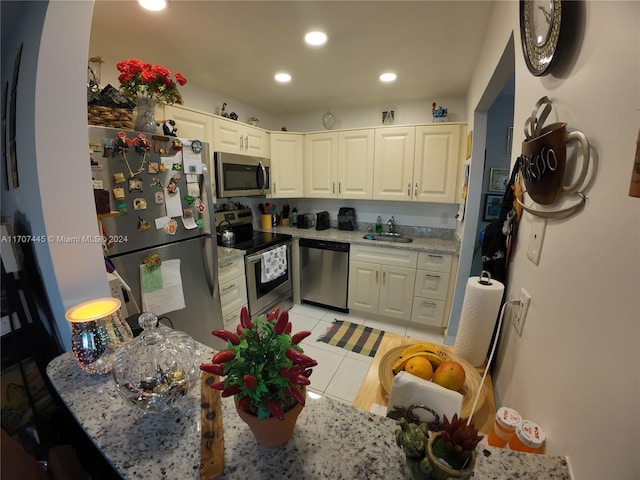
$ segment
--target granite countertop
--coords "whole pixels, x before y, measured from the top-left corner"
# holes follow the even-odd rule
[[[411,231],[403,231],[399,229],[399,233],[403,233],[412,237],[413,241],[409,243],[402,243],[386,241],[372,240],[367,240],[362,237],[370,232],[361,230],[357,231],[351,231],[339,230],[335,228],[330,228],[326,230],[304,229],[299,229],[295,227],[287,227],[279,226],[270,231],[291,235],[295,238],[305,238],[343,242],[352,244],[356,244],[422,251],[427,251],[459,255],[460,242],[455,234],[444,237],[442,236],[428,235],[415,229]]]
[[[310,396],[297,422],[293,438],[283,447],[272,449],[257,444],[248,428],[238,417],[232,399],[222,399],[225,458],[225,469],[221,479],[270,479],[293,478],[304,480],[326,479],[331,480],[411,480],[402,451],[395,442],[396,421],[360,410],[327,397],[314,398]],[[118,394],[110,375],[89,375],[80,369],[71,353],[67,352],[53,360],[46,369],[48,375],[63,401],[97,447],[123,478],[132,480],[159,479],[184,480],[199,479],[200,451],[200,401],[198,388],[191,389],[182,407],[163,412],[143,413],[126,403]],[[571,480],[565,457],[518,453],[480,445],[474,479],[530,478]],[[202,346],[198,357],[208,362],[213,351]]]

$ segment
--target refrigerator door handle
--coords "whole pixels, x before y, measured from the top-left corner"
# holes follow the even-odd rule
[[[214,206],[211,198],[213,193],[210,182],[209,171],[207,165],[203,164],[202,167],[203,188],[206,199],[210,230],[209,234],[206,238],[204,255],[205,259],[205,269],[211,294],[214,299],[220,297],[217,270],[218,272],[217,247],[217,242],[213,245],[213,240],[216,229],[215,221]]]

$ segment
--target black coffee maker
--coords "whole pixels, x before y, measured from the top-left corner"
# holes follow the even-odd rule
[[[338,229],[350,231],[357,230],[357,225],[355,209],[351,207],[340,207],[338,215]]]

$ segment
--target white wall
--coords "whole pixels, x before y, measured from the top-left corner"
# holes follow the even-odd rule
[[[584,35],[573,62],[561,76],[534,77],[528,72],[521,53],[517,2],[503,3],[496,9],[469,94],[469,119],[482,100],[502,52],[513,32],[515,43],[515,67],[514,158],[518,155],[523,138],[522,127],[538,98],[547,95],[553,103],[553,112],[548,121],[567,121],[570,130],[579,129],[588,136],[592,149],[591,183],[585,192],[588,198],[585,209],[569,219],[548,222],[539,266],[532,264],[525,255],[532,219],[525,213],[512,260],[507,298],[516,298],[522,286],[533,296],[521,339],[507,323],[504,327],[501,347],[494,377],[494,388],[498,405],[509,405],[540,424],[547,433],[547,453],[566,455],[576,479],[640,479],[640,382],[640,199],[627,197],[640,116],[640,2],[587,2],[583,4],[585,16]]]
[[[100,245],[95,243],[65,243],[55,239],[61,236],[94,235],[98,233],[91,185],[78,179],[90,178],[86,132],[86,63],[92,2],[21,2],[23,10],[12,30],[10,43],[3,43],[3,83],[11,74],[18,43],[24,42],[18,89],[17,141],[20,187],[2,192],[2,214],[9,217],[24,216],[30,225],[33,235],[44,235],[54,239],[33,246],[50,304],[65,346],[70,348],[70,329],[63,315],[69,307],[92,298],[109,295]]]

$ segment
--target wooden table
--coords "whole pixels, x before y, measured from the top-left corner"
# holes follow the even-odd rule
[[[353,402],[353,406],[363,410],[370,411],[373,404],[378,404],[387,407],[388,396],[384,392],[379,381],[378,370],[383,356],[391,349],[401,345],[416,343],[416,339],[405,337],[388,332],[386,332],[360,388]],[[485,396],[485,401],[477,407],[473,417],[473,422],[480,432],[487,434],[491,431],[493,425],[496,410],[491,378],[488,373],[482,386]],[[481,377],[484,370],[478,368]]]

